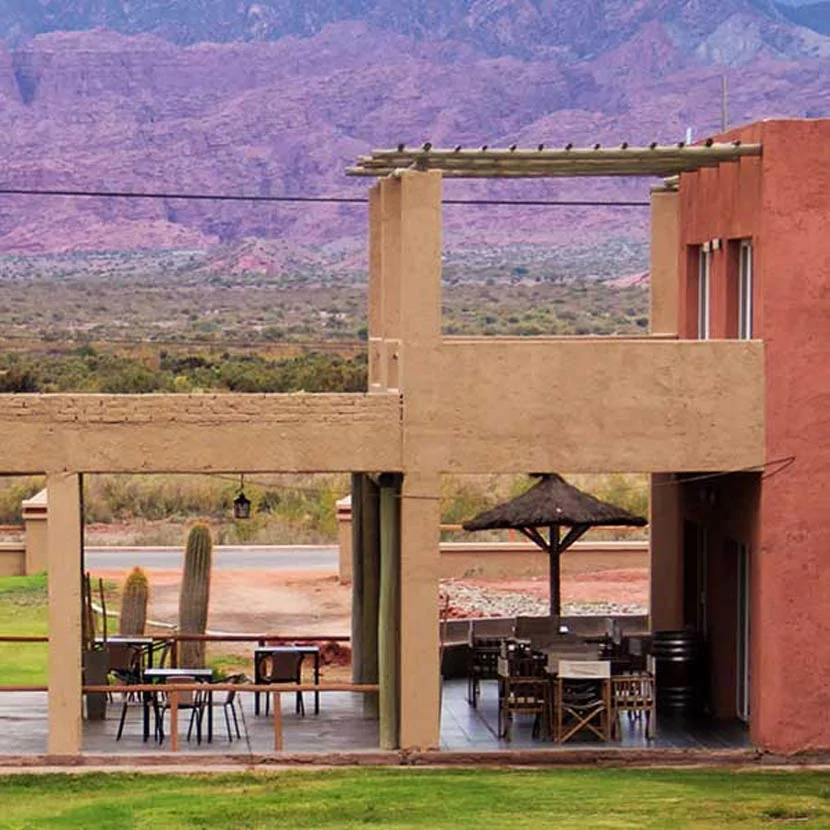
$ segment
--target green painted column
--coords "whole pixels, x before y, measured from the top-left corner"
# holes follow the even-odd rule
[[[379,685],[379,718],[380,748],[386,750],[399,748],[400,704],[400,544],[400,507],[401,477],[396,474],[383,474],[380,478],[380,576],[378,638]]]
[[[363,598],[363,631],[362,670],[363,682],[370,684],[377,683],[379,677],[378,648],[379,620],[380,572],[380,488],[370,475],[364,475],[362,479],[362,514],[363,530],[362,534]],[[363,696],[364,706],[364,714],[368,717],[378,717],[378,694],[367,694]]]
[[[359,684],[366,682],[364,674],[364,610],[363,559],[363,485],[364,473],[352,473],[351,478],[351,550],[352,572],[351,623],[351,649],[352,683]]]

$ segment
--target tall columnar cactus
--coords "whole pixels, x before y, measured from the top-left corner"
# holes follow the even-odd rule
[[[135,567],[128,576],[123,588],[119,622],[119,632],[123,635],[143,635],[145,631],[149,593],[149,582],[146,574],[141,568]]]
[[[179,630],[183,633],[194,633],[203,634],[206,629],[208,612],[212,558],[212,540],[208,527],[198,523],[191,528],[187,540],[179,606]],[[179,648],[179,665],[188,668],[200,668],[205,666],[205,642],[182,641]]]

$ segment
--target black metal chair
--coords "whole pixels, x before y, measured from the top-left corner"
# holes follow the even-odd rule
[[[190,741],[195,725],[196,731],[197,744],[201,744],[202,736],[202,723],[208,695],[198,690],[187,692],[179,692],[178,709],[191,712],[187,732],[187,740]],[[164,740],[164,718],[166,713],[172,709],[172,696],[161,683],[157,692],[153,694],[153,706],[155,718],[155,738],[161,744]],[[182,676],[175,679],[176,684],[188,685],[200,682],[195,676]]]

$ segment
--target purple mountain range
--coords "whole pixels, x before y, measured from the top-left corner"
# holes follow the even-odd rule
[[[431,142],[435,145],[557,145],[681,140],[689,127],[697,140],[720,130],[722,75],[727,75],[729,123],[772,117],[830,115],[830,39],[822,34],[824,4],[791,8],[747,0],[591,0],[554,3],[550,0],[451,0],[402,4],[391,0],[230,2],[119,2],[103,0],[21,2],[0,3],[0,187],[60,188],[267,195],[363,195],[368,182],[345,179],[344,168],[372,147]],[[359,205],[298,205],[0,196],[0,252],[28,252],[136,248],[202,248],[254,238],[279,239],[283,245],[341,253],[364,245],[365,209]],[[592,240],[603,234],[643,238],[644,212],[446,209],[449,244]],[[648,180],[564,181],[447,183],[451,196],[647,198]],[[814,28],[795,24],[796,12]]]

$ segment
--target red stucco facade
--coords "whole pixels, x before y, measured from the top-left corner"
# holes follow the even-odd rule
[[[724,138],[762,143],[762,158],[749,158],[680,177],[679,337],[698,337],[698,247],[716,240],[710,261],[710,337],[736,337],[737,244],[751,238],[753,253],[753,337],[765,341],[765,439],[767,466],[754,485],[729,507],[730,492],[722,493],[708,524],[750,546],[751,571],[751,735],[755,745],[778,752],[830,748],[830,376],[830,120],[771,120],[737,130]],[[716,713],[734,714],[734,638],[735,570],[719,540],[710,550],[708,584],[711,644],[722,654],[711,653],[712,665],[719,665],[712,683],[712,703]]]

